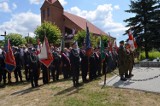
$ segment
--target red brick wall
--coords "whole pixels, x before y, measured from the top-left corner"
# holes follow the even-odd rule
[[[41,22],[47,21],[51,22],[59,27],[62,33],[63,33],[63,28],[64,30],[63,26],[64,22],[63,19],[64,21],[63,14],[63,8],[59,5],[60,4],[55,2],[53,6],[53,4],[48,4],[50,3],[45,2],[42,7],[41,10]],[[47,8],[49,8],[49,13],[50,11],[49,15],[48,17],[47,11],[48,13]],[[45,11],[45,19],[43,16],[43,11]]]

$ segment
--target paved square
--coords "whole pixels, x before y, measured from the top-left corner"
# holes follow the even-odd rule
[[[141,90],[145,91],[154,92],[160,93],[160,68],[140,68],[137,67],[133,69],[133,72],[134,76],[130,79],[129,79],[126,81],[120,81],[120,77],[116,75],[106,80],[106,86],[111,86],[123,88],[127,88]],[[105,82],[101,82],[100,85],[103,85],[104,83]]]

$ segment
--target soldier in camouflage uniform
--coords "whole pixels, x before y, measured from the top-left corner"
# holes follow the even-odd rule
[[[120,41],[120,46],[118,51],[118,55],[119,61],[118,62],[119,66],[119,70],[120,80],[125,81],[127,80],[124,76],[126,69],[127,65],[126,67],[126,52],[124,46],[124,41]]]
[[[131,52],[130,46],[127,42],[126,47],[126,52],[127,56],[126,61],[127,59],[126,63],[127,69],[126,70],[125,77],[127,78],[131,78],[133,76],[132,72],[134,61],[134,54],[132,50]]]

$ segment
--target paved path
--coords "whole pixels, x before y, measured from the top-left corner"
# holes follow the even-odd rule
[[[111,86],[123,88],[127,88],[141,90],[145,91],[154,92],[160,93],[160,68],[139,68],[137,67],[133,69],[133,72],[134,76],[130,79],[129,79],[126,81],[120,81],[120,77],[116,75],[111,78],[107,79],[106,82],[106,86]],[[101,83],[99,84],[102,85],[105,83],[103,82]]]

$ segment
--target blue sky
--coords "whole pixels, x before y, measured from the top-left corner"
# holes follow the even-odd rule
[[[124,40],[128,37],[122,35],[127,28],[124,26],[127,24],[122,21],[132,16],[132,14],[125,13],[124,10],[130,9],[129,8],[129,6],[130,0],[59,0],[60,2],[63,6],[65,11],[67,11],[74,14],[82,17],[85,18],[104,31],[117,39],[117,44],[120,40]],[[34,36],[34,31],[37,26],[41,24],[40,12],[40,8],[45,0],[0,0],[0,35],[4,33],[5,30],[8,33],[19,33],[25,36],[26,36],[29,32],[30,36]],[[1,40],[4,37],[0,37]]]

